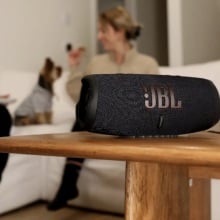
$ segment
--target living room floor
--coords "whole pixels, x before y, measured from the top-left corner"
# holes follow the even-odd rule
[[[1,220],[40,220],[38,219],[45,220],[122,220],[125,218],[122,216],[112,214],[99,212],[95,212],[90,210],[76,209],[78,208],[69,207],[53,212],[47,210],[46,207],[45,203],[43,203],[39,202],[15,211],[11,212],[8,213],[1,216],[0,217]]]

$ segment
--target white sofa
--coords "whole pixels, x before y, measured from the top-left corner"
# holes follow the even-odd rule
[[[3,180],[0,184],[0,214],[7,212],[40,199],[49,200],[53,198],[60,183],[64,164],[65,158],[61,157],[38,156],[28,155],[21,155],[11,154],[9,161],[3,176]],[[125,162],[119,161],[95,160],[87,159],[84,164],[78,183],[80,193],[80,197],[70,202],[70,204],[74,204],[79,206],[97,209],[119,213],[122,213],[124,208],[124,190],[125,168]],[[67,73],[64,73],[62,77],[55,83],[55,95],[53,104],[54,116],[53,125],[39,125],[24,127],[13,127],[10,135],[19,135],[49,133],[61,133],[70,131],[75,118],[75,106],[71,101],[65,91],[65,84],[67,77]],[[37,73],[27,73],[12,71],[2,71],[0,74],[0,94],[5,93],[10,93],[12,97],[17,99],[17,103],[9,105],[9,109],[12,114],[17,106],[29,92],[36,82],[38,75]],[[161,74],[181,75],[207,78],[212,80],[220,92],[220,61],[212,61],[214,62],[178,67],[160,67]],[[220,191],[220,182],[217,180],[212,180],[212,220],[218,220],[220,216],[220,212],[218,208]],[[212,129],[220,130],[219,123]]]
[[[43,198],[48,199],[54,192],[55,186],[60,180],[56,178],[62,175],[62,167],[64,163],[64,158],[46,157],[40,156],[11,154],[0,184],[0,214],[20,207],[36,200]],[[46,133],[58,133],[70,131],[71,125],[73,123],[74,115],[74,106],[67,96],[63,95],[65,91],[63,87],[65,76],[61,80],[56,82],[55,89],[57,94],[54,98],[53,108],[54,114],[54,121],[52,125],[36,125],[24,127],[12,126],[11,135],[20,135]],[[20,103],[30,92],[37,81],[38,75],[37,73],[23,72],[19,71],[2,71],[0,74],[0,94],[5,94],[9,93],[11,97],[18,100],[14,103],[8,105],[8,109],[13,117],[14,111]],[[55,184],[49,184],[49,179],[55,179]]]
[[[23,206],[40,199],[47,200],[51,200],[54,196],[60,183],[65,160],[65,157],[57,157],[26,155],[11,154],[0,184],[0,214],[10,211]],[[75,204],[88,207],[112,211],[121,212],[123,208],[124,168],[124,162],[118,161],[106,161],[86,160],[84,164],[85,169],[82,170],[79,181],[79,186],[81,197],[74,202]],[[54,88],[55,92],[55,96],[53,100],[53,109],[54,115],[53,124],[49,125],[13,126],[11,131],[11,135],[21,135],[51,133],[62,133],[70,131],[74,122],[75,114],[75,106],[67,94],[65,88],[65,83],[69,74],[65,71],[61,78],[55,82]],[[10,93],[12,98],[16,98],[17,102],[8,106],[12,116],[15,109],[31,90],[37,81],[38,75],[37,73],[10,71],[2,71],[0,74],[0,94]],[[112,197],[118,198],[116,203],[112,204]],[[111,199],[107,201],[103,201],[103,197]],[[118,181],[114,182],[116,178]],[[87,184],[88,182],[93,184]],[[93,200],[95,197],[95,203]]]

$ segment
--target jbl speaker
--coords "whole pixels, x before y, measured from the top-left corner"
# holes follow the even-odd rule
[[[87,131],[106,134],[122,136],[145,136],[176,135],[190,133],[205,130],[211,127],[219,121],[220,115],[220,101],[218,91],[212,82],[206,79],[190,77],[138,74],[98,74],[86,76],[82,80],[82,87],[80,97],[76,109],[76,122],[75,130],[82,131]]]

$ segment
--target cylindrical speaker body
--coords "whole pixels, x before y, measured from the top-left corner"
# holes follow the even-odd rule
[[[78,130],[82,130],[106,134],[124,136],[147,136],[170,135],[176,135],[190,133],[205,130],[211,127],[219,121],[220,115],[220,101],[218,91],[212,82],[206,79],[189,77],[139,74],[96,74],[87,76],[82,79],[82,88],[79,102],[77,104],[76,123]]]

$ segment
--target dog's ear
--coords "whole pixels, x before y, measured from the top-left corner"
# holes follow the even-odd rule
[[[44,72],[47,72],[45,73],[52,71],[52,70],[54,67],[54,63],[48,56],[45,60],[44,68]]]
[[[57,74],[58,78],[61,77],[62,73],[63,70],[61,66],[57,66],[56,69]]]
[[[54,63],[51,58],[47,57],[44,62],[44,64],[41,70],[40,71],[40,75],[47,78],[53,70],[54,68]]]

